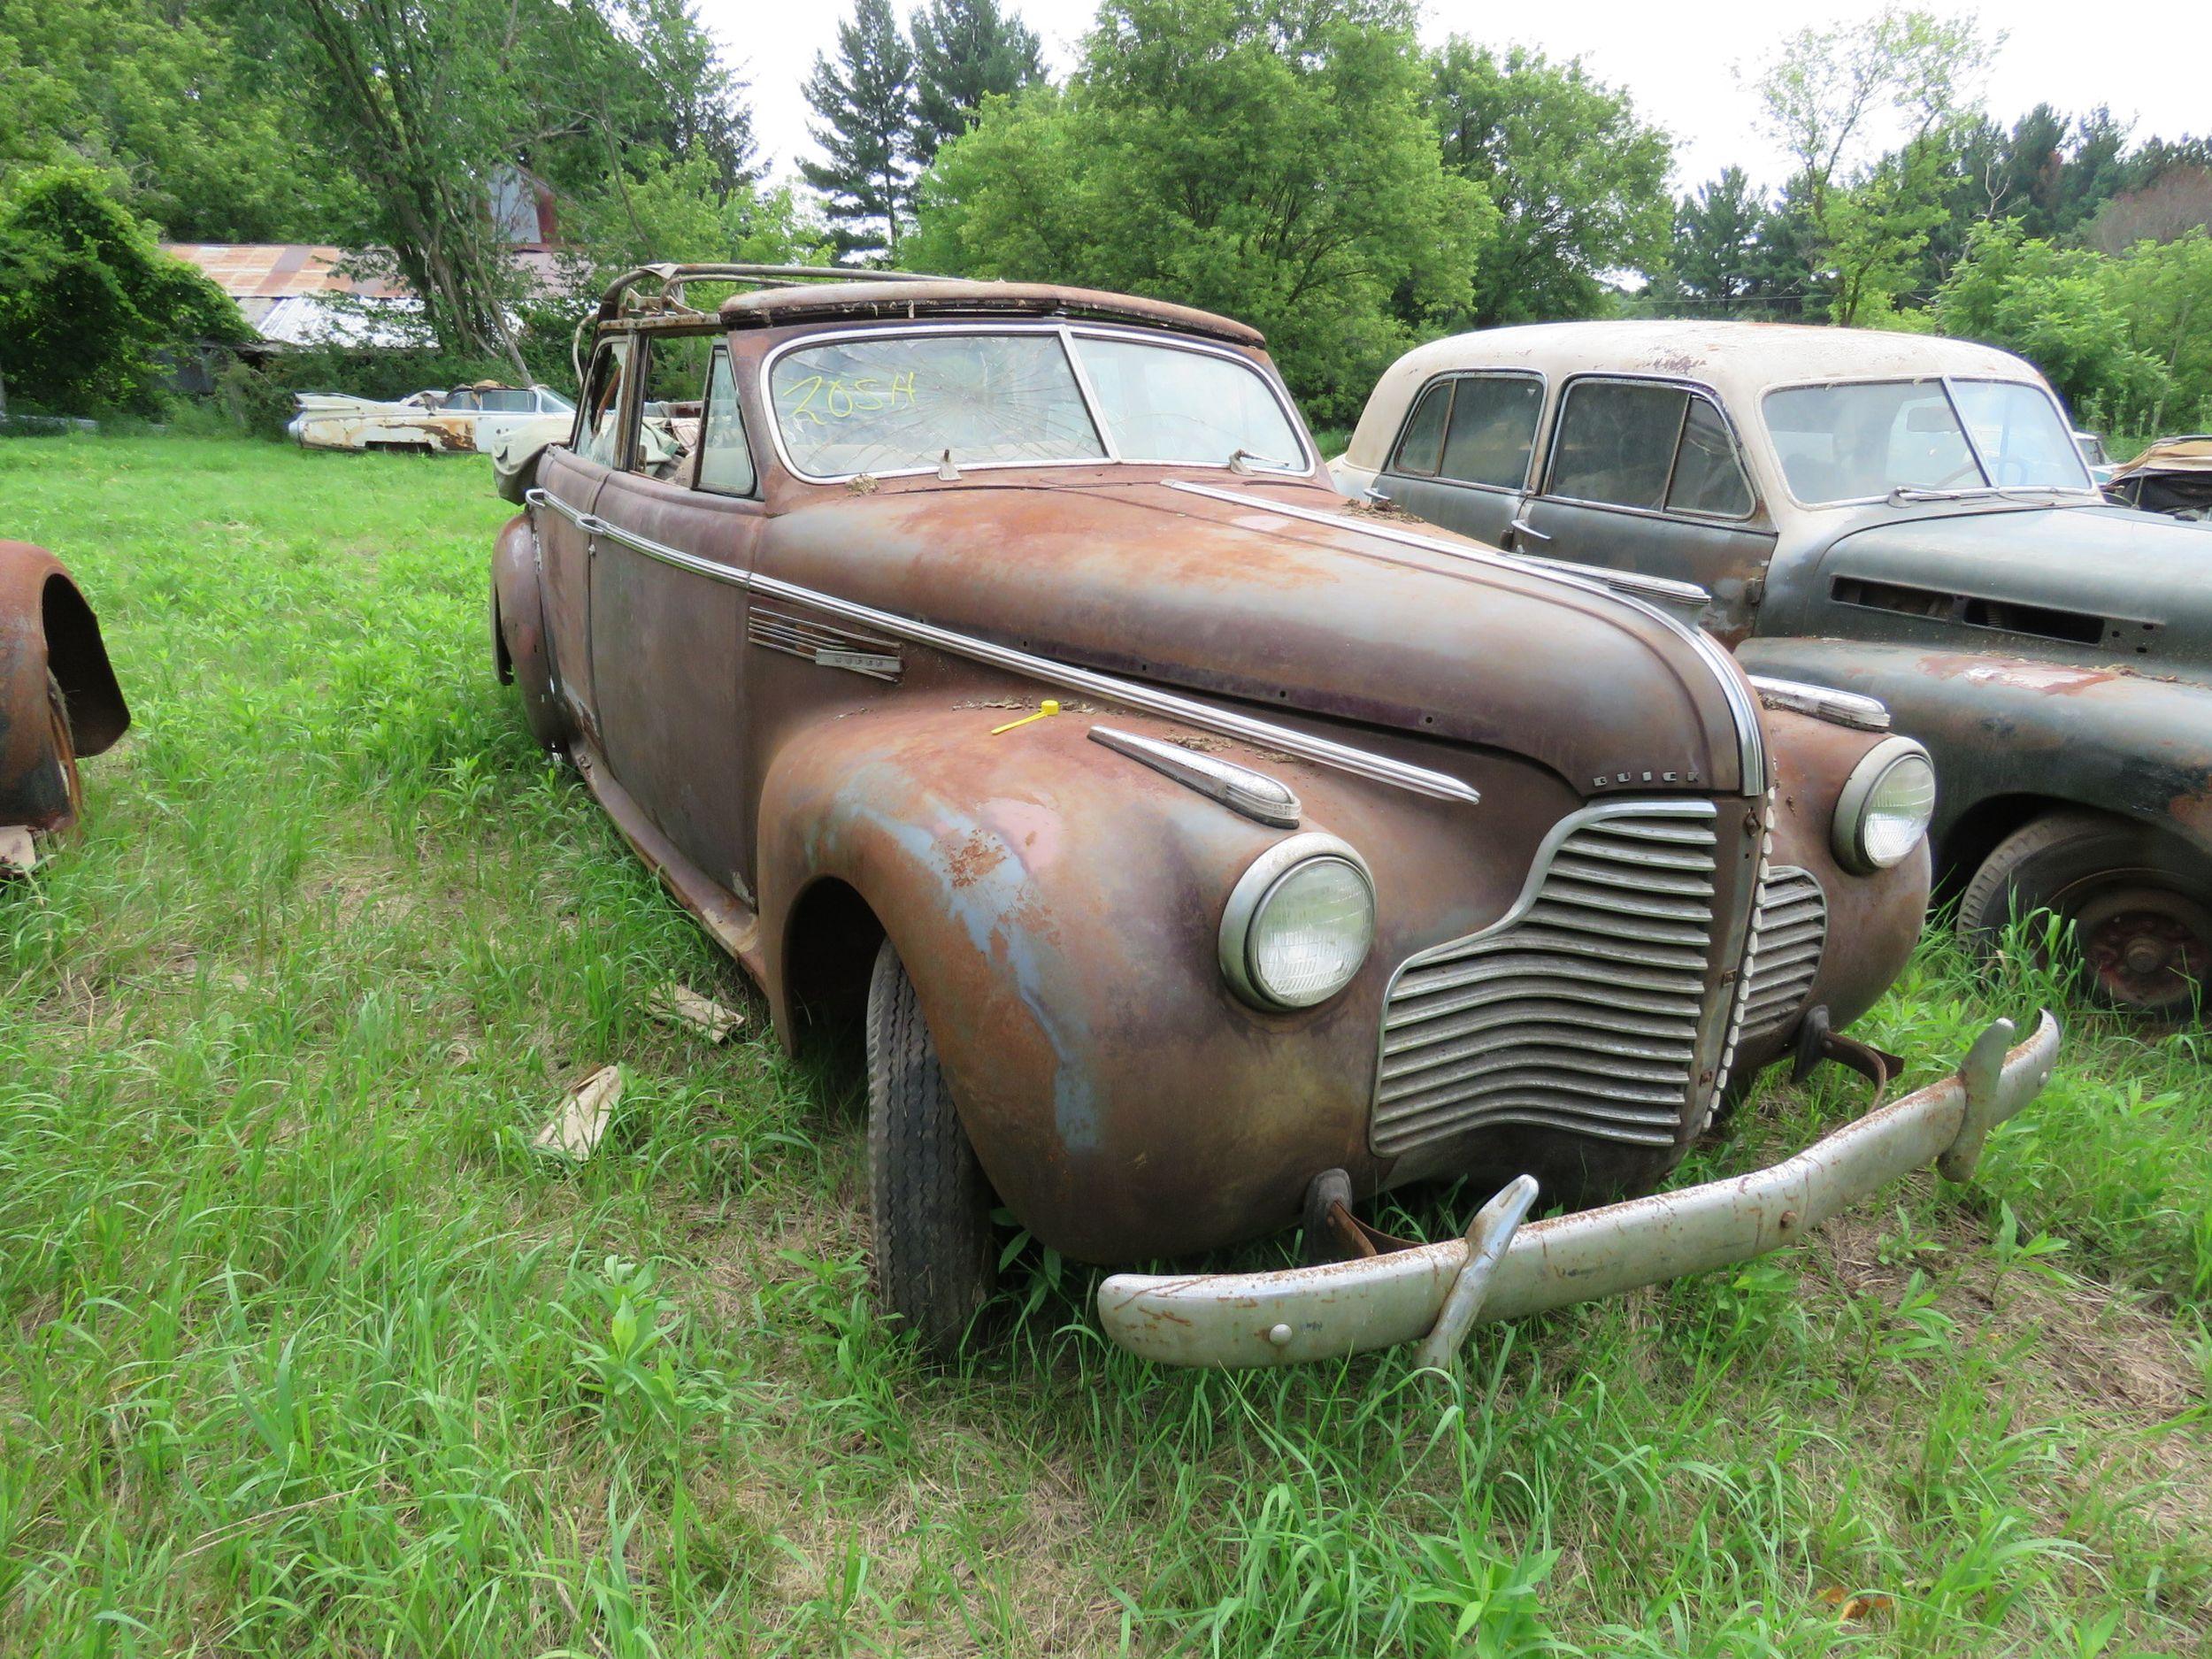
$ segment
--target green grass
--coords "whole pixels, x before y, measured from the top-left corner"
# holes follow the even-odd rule
[[[139,724],[119,752],[91,764],[86,832],[0,900],[0,1650],[42,1655],[1260,1654],[1439,1655],[2194,1653],[2212,1640],[2212,1440],[2205,1419],[2212,1289],[2212,1113],[2193,1041],[2078,1024],[2058,1082],[1993,1144],[1973,1190],[1922,1177],[1796,1251],[1607,1303],[1476,1333],[1457,1390],[1395,1355],[1252,1377],[1152,1371],[1104,1346],[1087,1311],[1092,1275],[1045,1260],[1018,1264],[1004,1335],[958,1375],[932,1371],[870,1315],[863,1290],[863,1145],[852,1087],[782,1061],[737,977],[629,857],[575,780],[534,755],[488,665],[482,588],[497,503],[480,464],[321,455],[245,442],[142,438],[0,442],[0,526],[67,557],[98,606]],[[1933,1076],[1985,1018],[2048,994],[2024,971],[1992,987],[1932,947],[1867,1029]],[[1753,1167],[1853,1109],[1857,1082],[1839,1074],[1759,1100],[1692,1175]],[[628,1069],[621,1119],[594,1161],[563,1173],[525,1148],[566,1086],[610,1060]],[[670,977],[750,1008],[748,1032],[717,1049],[649,1022],[644,1002]],[[1416,1210],[1432,1229],[1466,1213],[1463,1194]]]

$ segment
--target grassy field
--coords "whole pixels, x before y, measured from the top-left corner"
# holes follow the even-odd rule
[[[931,1371],[871,1316],[864,1295],[864,1144],[852,1078],[788,1065],[738,977],[626,855],[573,777],[534,754],[489,666],[482,589],[497,503],[480,464],[324,455],[230,441],[146,438],[0,441],[0,531],[60,551],[99,607],[139,723],[121,749],[88,765],[88,826],[33,879],[0,892],[0,1649],[14,1655],[1196,1654],[1303,1655],[2169,1654],[2212,1646],[2212,1110],[2193,1036],[2153,1042],[2076,1018],[2060,1079],[1993,1142],[1975,1189],[1920,1178],[1806,1246],[1748,1267],[1476,1334],[1459,1389],[1394,1356],[1253,1377],[1156,1371],[1106,1348],[1087,1311],[1092,1274],[1027,1253],[1013,1266],[1002,1337],[957,1375]],[[2047,989],[2024,972],[1989,986],[1932,949],[1866,1028],[1934,1076],[1993,1013],[2028,1013]],[[1691,1177],[1771,1160],[1853,1108],[1858,1082],[1839,1072],[1800,1093],[1770,1087]],[[609,1061],[627,1068],[621,1118],[592,1163],[564,1173],[526,1148],[567,1086]],[[671,977],[752,1010],[747,1032],[719,1049],[651,1022],[646,999]],[[1467,1212],[1465,1194],[1431,1200],[1414,1222],[1440,1229]]]

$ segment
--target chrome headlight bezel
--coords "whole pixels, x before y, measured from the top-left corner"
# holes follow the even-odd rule
[[[1928,813],[1922,824],[1922,840],[1933,814],[1935,772],[1932,757],[1924,746],[1909,737],[1893,734],[1871,747],[1853,768],[1839,795],[1832,829],[1832,847],[1839,864],[1853,873],[1867,877],[1901,864],[1921,841],[1918,838],[1896,856],[1886,860],[1876,857],[1867,845],[1869,808],[1883,781],[1901,764],[1916,764],[1926,768],[1931,782]]]
[[[1374,882],[1367,864],[1351,846],[1336,836],[1320,832],[1305,832],[1273,843],[1249,864],[1233,886],[1223,912],[1217,939],[1220,966],[1232,988],[1245,1002],[1265,1012],[1294,1012],[1321,1005],[1342,992],[1364,965],[1374,944],[1376,920]],[[1254,955],[1255,929],[1272,895],[1302,868],[1324,860],[1341,863],[1356,872],[1365,889],[1367,900],[1366,940],[1340,980],[1318,995],[1289,999],[1269,988]]]

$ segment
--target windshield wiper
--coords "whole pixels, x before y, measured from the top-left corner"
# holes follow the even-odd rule
[[[2056,495],[2093,494],[2094,490],[2083,487],[2047,485],[2014,486],[1983,485],[1952,488],[1934,488],[1901,485],[1892,488],[1886,500],[1893,505],[1981,498],[2037,499]]]

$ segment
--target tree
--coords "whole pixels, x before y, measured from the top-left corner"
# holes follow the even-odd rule
[[[929,167],[941,145],[965,132],[987,96],[1012,95],[1044,79],[1039,38],[1016,15],[1001,10],[995,0],[931,0],[913,15],[910,27],[915,63],[914,124],[910,151],[918,166]]]
[[[487,207],[489,181],[503,166],[524,167],[578,202],[626,188],[626,165],[634,150],[707,157],[725,190],[749,165],[738,82],[724,73],[688,6],[674,0],[223,0],[254,48],[297,83],[311,134],[357,180],[370,204],[366,229],[419,302],[427,328],[449,354],[504,360],[525,373],[512,319],[528,288]],[[685,88],[664,85],[664,75],[690,76]]]
[[[152,229],[114,200],[101,173],[80,163],[29,172],[0,204],[0,391],[19,403],[69,414],[151,407],[166,374],[163,354],[204,342],[236,342],[250,333],[229,297],[192,267],[157,250]]]
[[[218,12],[143,0],[0,0],[0,177],[71,160],[88,162],[103,171],[123,205],[178,240],[241,241],[325,238],[351,234],[365,205],[345,175],[307,142],[305,121],[289,88],[265,73]]]
[[[1688,296],[1730,303],[1748,296],[1754,286],[1760,227],[1767,211],[1765,201],[1754,191],[1742,167],[1729,166],[1716,179],[1680,200],[1676,211],[1673,273]]]
[[[1995,50],[1970,19],[1948,20],[1924,12],[1890,8],[1863,26],[1825,30],[1807,28],[1790,37],[1754,82],[1768,128],[1791,155],[1809,235],[1807,275],[1830,296],[1831,320],[1846,323],[1865,311],[1883,311],[1914,269],[1940,211],[1930,219],[1927,208],[1947,182],[1938,157],[1949,142],[1945,131],[1970,108],[1973,86]],[[1902,128],[1904,148],[1886,160],[1882,142]]]
[[[799,170],[808,183],[826,194],[842,252],[882,252],[895,259],[912,190],[914,134],[914,55],[886,0],[857,0],[854,19],[839,26],[837,61],[818,53],[803,92],[823,123],[809,129],[826,157],[826,162],[801,161]]]
[[[1470,280],[1497,216],[1481,188],[1444,171],[1424,105],[1426,75],[1413,39],[1411,7],[1396,0],[1107,0],[1068,88],[1033,88],[1017,98],[987,100],[975,129],[946,145],[923,186],[919,229],[908,253],[917,265],[983,277],[1048,278],[1165,297],[1228,312],[1263,329],[1289,380],[1318,419],[1350,419],[1383,365],[1411,342],[1409,321],[1466,314]]]
[[[633,0],[631,22],[643,82],[655,92],[660,121],[651,108],[641,110],[628,135],[633,143],[656,136],[679,162],[703,157],[713,168],[713,188],[720,199],[759,182],[764,172],[754,131],[748,82],[723,58],[718,45],[699,19],[694,0]]]
[[[2166,370],[2132,339],[2130,319],[2114,279],[2113,262],[2088,250],[2069,249],[2025,235],[2018,222],[2000,220],[1976,226],[1966,256],[1937,296],[1933,312],[1942,332],[1999,344],[2032,359],[2074,408],[2118,422],[2162,403],[2170,385]]]
[[[1502,58],[1455,35],[1430,60],[1430,104],[1447,168],[1479,184],[1498,210],[1499,227],[1476,272],[1470,319],[1478,325],[1593,315],[1603,302],[1605,272],[1648,266],[1665,253],[1673,207],[1666,188],[1673,157],[1667,135],[1638,119],[1627,94],[1589,77],[1578,59],[1558,65],[1517,46]]]

